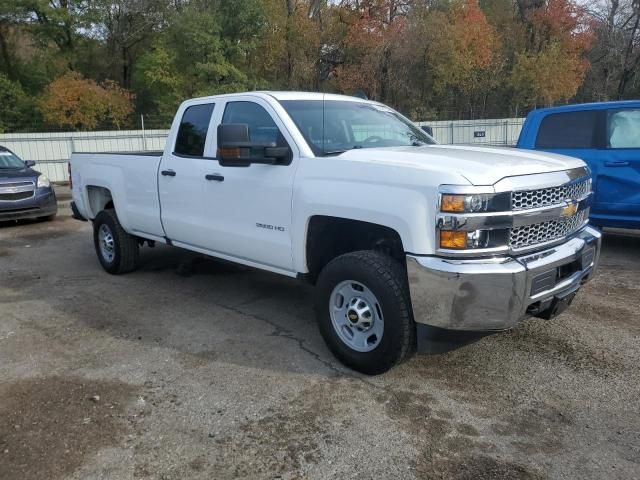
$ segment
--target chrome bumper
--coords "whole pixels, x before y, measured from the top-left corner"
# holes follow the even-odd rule
[[[556,305],[563,299],[569,299],[595,273],[600,253],[601,233],[588,225],[574,237],[562,244],[543,251],[514,257],[508,256],[486,259],[457,259],[427,256],[407,255],[407,269],[414,317],[416,322],[446,329],[474,331],[491,331],[508,329],[516,325],[519,320],[530,315],[551,317],[556,313]]]

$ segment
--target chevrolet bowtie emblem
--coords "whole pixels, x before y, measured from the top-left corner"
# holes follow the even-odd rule
[[[565,217],[570,217],[576,214],[578,208],[576,204],[570,204],[563,208],[562,212],[562,216]]]

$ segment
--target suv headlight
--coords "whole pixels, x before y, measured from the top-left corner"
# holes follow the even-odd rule
[[[42,174],[38,177],[37,182],[37,188],[51,187],[50,186],[50,180],[44,175]]]

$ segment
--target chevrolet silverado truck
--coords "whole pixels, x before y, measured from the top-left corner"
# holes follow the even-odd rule
[[[339,95],[289,92],[252,92],[187,100],[178,109],[163,152],[117,153],[73,153],[70,162],[74,217],[92,220],[95,250],[103,269],[114,275],[132,271],[138,266],[141,246],[160,242],[218,258],[304,280],[315,285],[315,308],[320,331],[332,353],[346,365],[365,374],[378,374],[392,368],[427,343],[433,328],[462,331],[497,331],[509,329],[527,316],[554,317],[570,304],[581,285],[593,276],[599,257],[601,233],[587,224],[592,193],[590,172],[583,161],[561,155],[513,149],[437,145],[431,137],[399,113],[377,102]]]

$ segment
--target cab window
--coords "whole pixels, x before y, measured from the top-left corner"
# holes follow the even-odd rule
[[[223,116],[222,123],[227,124],[231,123],[238,124],[247,124],[249,128],[249,132],[250,142],[258,144],[271,145],[279,147],[284,147],[288,146],[287,142],[272,118],[268,112],[260,105],[253,102],[241,101],[227,103]]]
[[[623,109],[621,110],[612,110],[608,112],[607,133],[607,146],[612,149],[623,148],[640,148],[640,109]]]
[[[536,148],[543,149],[584,149],[595,148],[596,140],[597,111],[579,111],[550,114],[543,119],[540,126],[536,140]]]
[[[214,107],[213,103],[188,106],[184,113],[178,131],[174,152],[179,155],[202,157],[204,153],[205,142],[208,129]]]

